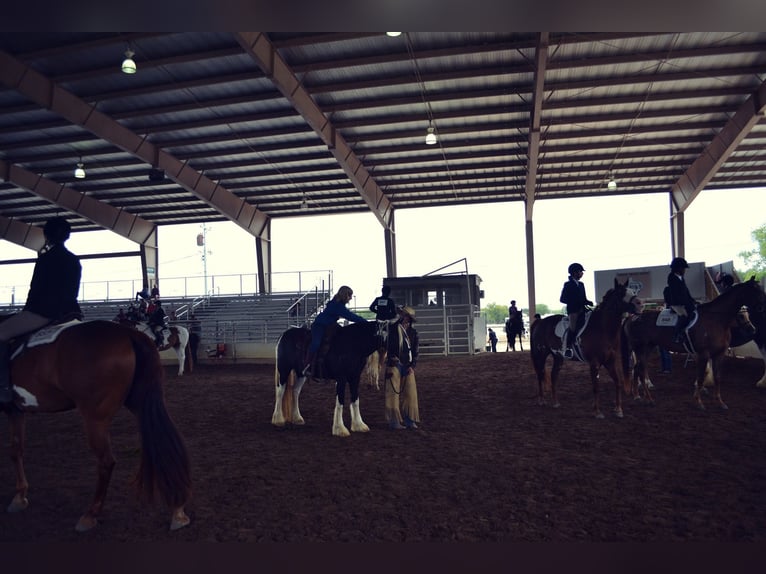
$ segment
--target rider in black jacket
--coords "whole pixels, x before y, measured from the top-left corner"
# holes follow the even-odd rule
[[[48,220],[43,229],[46,242],[40,251],[34,269],[26,304],[22,310],[0,323],[0,404],[11,402],[13,394],[10,385],[8,341],[15,337],[41,328],[54,321],[63,319],[70,316],[81,316],[81,310],[77,301],[81,277],[81,265],[78,257],[68,251],[64,244],[70,235],[71,227],[67,220],[61,216]]]

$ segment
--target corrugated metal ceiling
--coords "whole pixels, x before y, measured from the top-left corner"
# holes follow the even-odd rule
[[[106,132],[127,129],[234,194],[270,218],[369,211],[376,198],[347,172],[358,160],[393,209],[615,194],[670,193],[749,97],[763,89],[766,66],[766,32],[636,34],[632,33],[406,33],[394,39],[383,34],[329,34],[263,33],[265,39],[322,113],[321,122],[346,142],[354,158],[344,167],[297,104],[285,95],[243,45],[248,36],[216,32],[111,34],[0,33],[1,54],[37,73],[113,121]],[[13,165],[157,225],[230,219],[213,201],[203,201],[169,173],[157,179],[157,167],[113,139],[64,117],[60,107],[40,105],[14,83],[19,79],[6,70],[0,91],[0,217],[37,225],[56,213],[65,213],[77,231],[99,228],[86,214],[57,205],[9,176]],[[739,134],[734,151],[714,170],[706,189],[766,187],[766,129],[761,115],[758,123]],[[126,49],[134,50],[138,73],[123,75],[119,67]],[[440,141],[427,147],[423,139],[430,121]],[[81,159],[88,177],[77,181],[72,171]],[[535,86],[536,66],[542,66],[541,89]],[[619,183],[615,191],[605,187],[610,175]],[[310,209],[300,208],[306,197]]]

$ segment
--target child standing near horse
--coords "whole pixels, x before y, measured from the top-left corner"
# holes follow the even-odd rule
[[[417,429],[420,422],[417,391],[415,377],[415,369],[417,361],[419,344],[418,334],[413,325],[415,318],[415,310],[408,306],[404,306],[400,311],[400,318],[396,325],[396,336],[389,336],[388,345],[388,357],[385,381],[385,415],[391,429],[399,430],[404,428]]]
[[[64,245],[70,235],[71,227],[64,217],[56,217],[47,221],[43,229],[45,240],[45,244],[39,253],[34,269],[27,300],[24,308],[0,324],[0,405],[10,403],[14,397],[10,384],[9,361],[9,341],[14,337],[34,331],[43,327],[54,321],[70,316],[83,316],[77,300],[80,287],[81,273],[81,265],[78,257],[69,251]]]
[[[560,298],[560,302],[566,304],[566,310],[569,320],[569,327],[562,337],[562,353],[567,358],[571,358],[573,354],[572,346],[574,345],[579,320],[585,310],[586,306],[594,306],[593,302],[587,298],[584,284],[580,281],[584,272],[584,267],[579,263],[573,263],[568,266],[569,277],[567,281],[563,286]]]

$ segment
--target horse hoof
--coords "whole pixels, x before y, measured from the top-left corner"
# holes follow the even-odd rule
[[[98,521],[95,517],[87,515],[83,515],[78,521],[74,529],[78,532],[86,532],[98,525]]]
[[[557,409],[561,406],[559,402],[557,402],[552,405],[552,408]]]
[[[305,421],[301,416],[301,418],[294,420],[293,423],[295,425],[305,425]]]
[[[595,418],[598,419],[603,419],[605,418],[603,414],[604,413],[598,412],[600,413],[596,413]]]
[[[178,530],[190,524],[190,519],[183,510],[184,509],[180,509],[173,513],[172,519],[171,517],[170,531]]]
[[[24,510],[28,507],[29,503],[28,499],[25,497],[21,497],[17,496],[12,499],[12,502],[8,505],[7,510],[8,513],[13,513],[20,512]]]
[[[728,406],[726,404],[722,403],[721,402],[720,407],[723,410],[728,410]]]
[[[621,411],[616,411],[615,414],[618,418],[624,418],[624,416],[623,411],[619,410]]]

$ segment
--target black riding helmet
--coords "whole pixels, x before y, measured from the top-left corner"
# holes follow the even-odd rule
[[[578,271],[585,271],[584,267],[581,264],[577,263],[573,263],[569,265],[568,270],[568,271],[570,275]]]
[[[49,243],[54,244],[64,243],[70,237],[71,227],[67,220],[62,217],[55,217],[47,221],[43,229],[45,236]]]
[[[674,270],[684,268],[690,268],[687,262],[684,258],[680,257],[675,257],[671,262],[670,266],[671,270]]]

